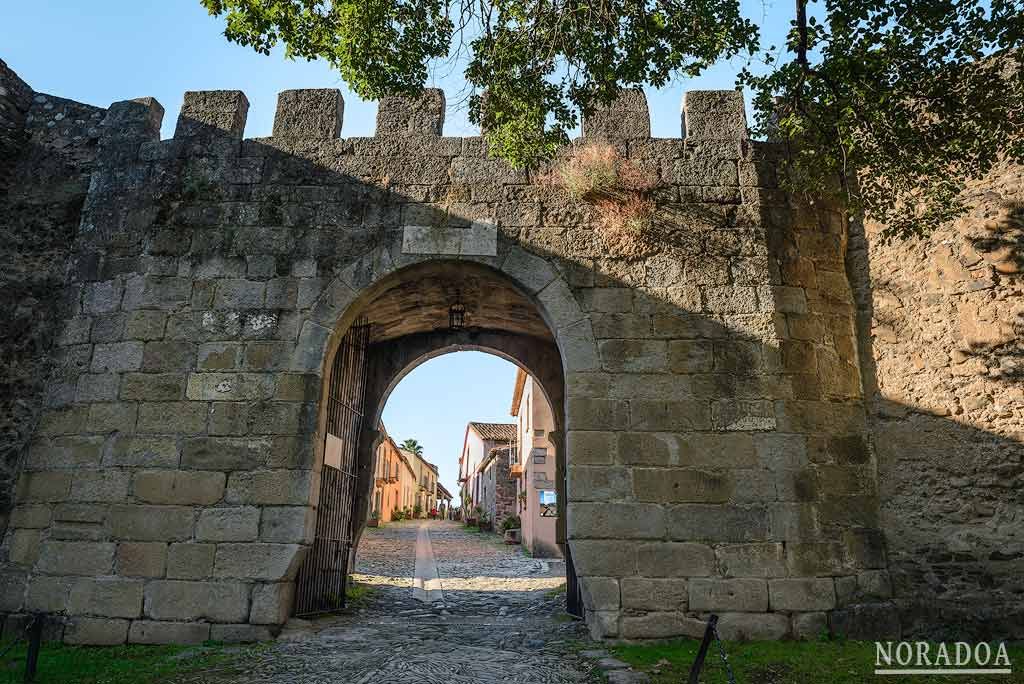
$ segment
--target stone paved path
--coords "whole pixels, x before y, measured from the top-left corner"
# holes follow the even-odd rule
[[[563,618],[564,592],[552,591],[564,583],[564,564],[528,558],[518,546],[505,546],[497,535],[469,532],[456,522],[432,521],[426,523],[444,599],[443,603],[424,603],[413,596],[415,552],[419,522],[404,522],[368,530],[360,544],[354,578],[358,583],[373,587],[373,591],[347,614],[311,621],[292,621],[273,646],[258,653],[242,675],[211,676],[193,680],[221,684],[489,684],[571,684],[593,681],[592,664],[576,654],[578,643],[586,638],[583,625]]]

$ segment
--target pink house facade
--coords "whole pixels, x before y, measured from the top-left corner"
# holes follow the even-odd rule
[[[516,418],[516,438],[511,472],[516,481],[517,505],[522,524],[522,543],[535,557],[561,557],[561,552],[556,542],[557,503],[556,498],[556,463],[554,445],[548,437],[554,428],[553,411],[532,377],[521,369],[517,372],[510,414]]]

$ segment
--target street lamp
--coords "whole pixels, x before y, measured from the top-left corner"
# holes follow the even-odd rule
[[[466,308],[460,301],[451,305],[449,309],[449,327],[451,331],[459,331],[464,329],[465,325],[465,320]]]

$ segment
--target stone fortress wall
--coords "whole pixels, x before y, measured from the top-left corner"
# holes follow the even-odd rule
[[[152,99],[117,102],[105,111],[33,93],[5,69],[3,145],[14,151],[3,202],[30,197],[47,228],[14,215],[0,219],[18,249],[4,251],[5,263],[27,261],[44,242],[51,245],[37,268],[6,271],[12,287],[34,288],[53,327],[22,313],[27,349],[4,338],[4,355],[23,368],[17,410],[5,415],[9,471],[21,470],[3,544],[2,612],[67,611],[63,639],[77,644],[267,638],[289,617],[295,575],[309,546],[317,487],[317,419],[326,351],[360,296],[412,265],[445,259],[490,269],[531,297],[551,329],[564,365],[569,538],[594,636],[627,639],[699,634],[701,617],[717,611],[726,638],[814,637],[827,628],[848,635],[890,635],[939,623],[909,599],[925,584],[957,615],[970,617],[979,595],[999,601],[1006,631],[1021,632],[1013,575],[1021,516],[1011,488],[992,494],[988,482],[1020,476],[1020,410],[1012,378],[989,379],[990,361],[978,392],[962,392],[970,380],[949,364],[947,383],[929,390],[918,362],[955,335],[931,333],[911,296],[894,308],[878,282],[887,278],[931,306],[977,304],[980,319],[1011,324],[1012,273],[953,294],[923,269],[903,269],[906,250],[926,265],[940,246],[879,244],[829,208],[802,206],[776,188],[777,148],[748,139],[741,98],[734,92],[691,92],[684,99],[684,139],[651,139],[646,101],[634,91],[587,119],[580,145],[601,139],[657,180],[654,246],[642,254],[618,255],[595,235],[593,208],[543,179],[488,158],[483,138],[443,138],[444,95],[428,90],[417,102],[393,97],[381,101],[375,137],[340,139],[343,104],[337,90],[282,92],[272,138],[242,139],[248,103],[241,91],[187,92],[173,140],[158,140],[163,109]],[[958,398],[961,413],[922,412],[924,393]],[[932,450],[939,429],[957,437],[957,449]],[[41,185],[30,173],[62,163]],[[967,469],[955,483],[935,475]],[[983,268],[956,254],[966,273]],[[962,525],[963,536],[950,538],[949,524]],[[975,512],[950,514],[954,502]]]

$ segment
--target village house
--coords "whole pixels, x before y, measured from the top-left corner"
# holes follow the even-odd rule
[[[510,473],[512,446],[508,445],[493,447],[478,467],[480,498],[479,504],[489,520],[498,526],[508,517],[516,514],[516,496],[515,483]]]
[[[414,518],[426,517],[435,505],[436,501],[438,470],[437,466],[427,461],[413,452],[401,449],[402,453],[410,464],[413,474],[412,502],[411,506]]]
[[[436,507],[440,518],[449,518],[452,506],[453,495],[438,481],[436,496]]]
[[[462,451],[459,460],[459,480],[464,515],[473,516],[475,507],[480,506],[489,519],[496,522],[495,515],[499,512],[495,505],[495,495],[500,466],[493,465],[492,450],[499,447],[508,448],[515,436],[515,424],[471,422],[467,424]],[[506,451],[505,480],[509,477],[507,468],[508,456]]]
[[[522,544],[536,557],[562,557],[556,542],[557,503],[556,498],[556,462],[553,445],[548,436],[554,427],[553,412],[534,378],[520,369],[515,380],[511,410],[511,415],[517,418],[510,470],[515,484],[517,512],[521,520]]]
[[[398,448],[383,426],[379,426],[384,438],[377,449],[374,482],[374,494],[372,498],[371,518],[377,512],[379,522],[388,522],[394,519],[396,512],[411,508],[416,482],[415,473],[406,452]]]

